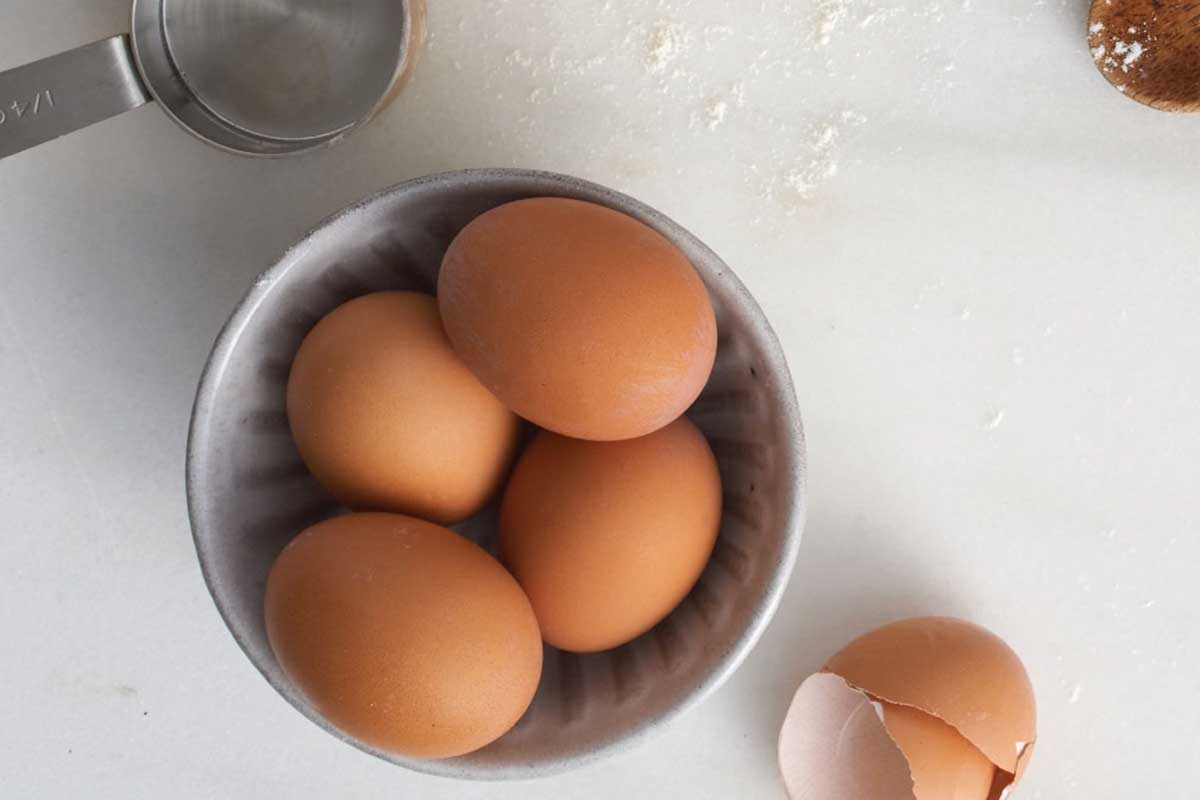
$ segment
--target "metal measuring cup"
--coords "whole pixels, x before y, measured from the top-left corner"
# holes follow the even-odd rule
[[[254,156],[282,156],[332,144],[367,122],[396,95],[409,74],[424,33],[424,0],[133,0],[130,32],[0,73],[0,159],[154,100],[182,127],[200,139],[227,151]]]

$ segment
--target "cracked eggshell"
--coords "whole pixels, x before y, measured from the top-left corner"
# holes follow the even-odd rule
[[[907,760],[913,784],[913,795],[919,800],[988,800],[997,768],[982,753],[945,722],[913,708],[881,703],[883,723],[892,739]]]
[[[790,800],[913,800],[912,783],[908,764],[883,725],[877,705],[862,692],[851,687],[835,675],[819,673],[809,677],[798,689],[784,722],[779,739],[779,760],[782,777]]]
[[[796,693],[780,734],[779,754],[782,777],[791,800],[860,800],[864,798],[919,800],[1003,800],[1020,778],[1034,749],[1036,714],[1031,684],[1020,660],[1005,643],[978,625],[951,618],[930,617],[904,620],[884,626],[853,641],[831,659],[822,672],[809,677]]]
[[[830,659],[823,670],[841,676],[851,685],[892,704],[910,706],[930,714],[951,725],[1002,770],[1011,774],[1017,773],[1019,756],[1036,739],[1036,705],[1031,682],[1019,658],[1003,640],[976,624],[949,617],[922,617],[902,620],[883,626],[853,641]]]

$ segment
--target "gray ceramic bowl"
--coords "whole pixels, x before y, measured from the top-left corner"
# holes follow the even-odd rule
[[[757,304],[726,264],[694,236],[655,210],[610,189],[565,176],[521,170],[478,170],[436,175],[403,183],[342,211],[317,227],[258,278],[218,336],[198,387],[188,444],[187,491],[191,523],[201,568],[215,603],[238,643],[274,688],[299,711],[335,736],[389,761],[423,772],[474,779],[523,778],[565,770],[626,748],[704,698],[730,676],[759,638],[778,604],[796,557],[805,511],[805,453],[801,421],[788,369],[777,339]],[[718,318],[719,340],[715,372],[689,414],[707,435],[720,464],[725,493],[722,526],[713,557],[694,590],[670,616],[648,633],[613,651],[582,656],[546,648],[541,684],[529,710],[514,729],[482,751],[447,760],[415,760],[379,752],[331,727],[283,674],[268,644],[263,617],[264,582],[275,556],[303,527],[342,511],[306,471],[290,438],[285,412],[285,386],[290,363],[303,337],[320,317],[349,298],[384,288],[434,291],[442,254],[457,231],[481,212],[514,199],[547,195],[584,199],[623,211],[659,230],[689,256],[709,289]],[[494,546],[492,512],[487,510],[458,529],[490,549]]]

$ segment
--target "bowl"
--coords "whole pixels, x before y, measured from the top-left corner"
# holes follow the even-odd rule
[[[805,511],[805,451],[801,419],[783,351],[760,308],[729,267],[701,241],[666,216],[623,194],[576,178],[544,172],[500,169],[445,173],[404,182],[335,214],[315,228],[255,281],[218,336],[199,383],[191,422],[186,467],[189,514],[201,570],[216,605],[238,644],[271,685],[300,712],[338,738],[389,761],[421,772],[472,779],[525,778],[566,770],[627,748],[702,700],[731,675],[759,639],[778,604],[796,558]],[[445,760],[413,759],[379,751],[330,726],[291,683],[275,659],[266,636],[263,609],[264,583],[276,555],[302,528],[343,511],[307,472],[289,434],[284,395],[290,365],[303,337],[323,315],[349,299],[372,291],[406,289],[433,293],[442,255],[457,232],[477,215],[499,204],[532,196],[562,196],[599,203],[637,218],[672,240],[691,259],[710,292],[718,322],[718,350],[713,375],[688,414],[706,434],[718,460],[724,487],[723,519],[712,558],[688,598],[655,628],[622,647],[596,654],[572,654],[546,647],[541,683],[529,710],[510,732],[481,751]],[[494,506],[455,528],[495,553]]]

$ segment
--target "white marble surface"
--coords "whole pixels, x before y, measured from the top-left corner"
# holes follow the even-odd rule
[[[152,106],[0,163],[0,783],[4,797],[781,798],[773,748],[784,709],[799,680],[849,637],[897,615],[944,613],[970,617],[1002,633],[1026,660],[1040,697],[1040,745],[1020,798],[1194,798],[1200,775],[1200,625],[1196,520],[1200,377],[1200,118],[1167,117],[1124,100],[1093,70],[1083,37],[1086,0],[865,0],[726,3],[709,0],[638,2],[429,0],[433,40],[409,90],[370,128],[337,149],[295,160],[256,162],[228,156],[192,140]],[[182,467],[190,397],[213,335],[254,275],[307,227],[352,200],[411,175],[479,165],[523,165],[576,173],[638,195],[700,234],[736,268],[774,321],[790,357],[810,439],[812,512],[795,577],[774,624],[742,670],[710,701],[636,753],[567,775],[527,784],[471,785],[409,774],[334,742],[280,700],[243,657],[217,617],[197,570],[185,514]],[[125,29],[124,0],[3,0],[0,68]]]

